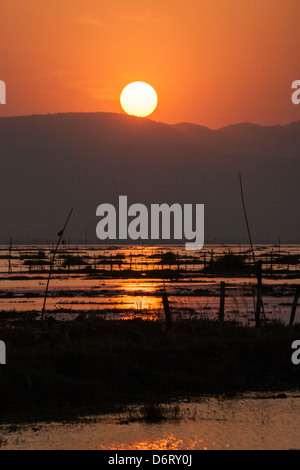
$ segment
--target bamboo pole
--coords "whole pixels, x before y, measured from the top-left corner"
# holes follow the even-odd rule
[[[63,228],[58,234],[59,237],[52,258],[49,270],[49,273],[47,281],[44,299],[42,311],[41,319],[43,322],[45,312],[46,302],[48,293],[49,285],[50,280],[52,272],[57,251],[66,227],[73,211],[73,209],[72,208],[67,218]]]
[[[300,294],[300,286],[297,286],[297,287],[293,303],[291,313],[289,325],[290,328],[292,328],[294,321],[297,307]]]
[[[168,297],[166,292],[165,291],[162,293],[162,297],[165,314],[166,322],[167,329],[171,329],[172,325],[172,317],[171,313],[170,308]]]
[[[8,270],[8,274],[11,274],[12,270],[11,263],[12,245],[12,239],[10,239],[9,252],[9,257]]]
[[[260,315],[262,304],[262,292],[261,294],[262,286],[262,262],[258,261],[256,265],[257,269],[257,298],[255,316],[255,324],[256,328],[260,328]]]
[[[224,322],[225,312],[225,283],[223,280],[220,284],[220,305],[219,318],[220,322]]]
[[[240,190],[241,194],[243,208],[246,224],[249,240],[253,261],[254,266],[256,267],[257,281],[257,300],[255,316],[256,326],[260,325],[260,310],[262,309],[264,319],[265,317],[264,305],[261,294],[262,280],[262,265],[260,260],[257,264],[251,236],[248,220],[245,203],[243,191],[242,180],[241,173],[239,173],[240,186]]]

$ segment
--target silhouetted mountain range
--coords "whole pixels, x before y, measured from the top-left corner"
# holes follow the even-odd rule
[[[205,203],[205,242],[247,242],[247,237],[239,187],[239,172],[242,173],[248,216],[254,242],[277,243],[279,235],[283,243],[300,243],[300,193],[299,186],[300,164],[300,121],[284,126],[264,127],[248,123],[233,125],[217,130],[211,130],[205,127],[186,123],[171,125],[121,114],[105,113],[63,114],[0,118],[1,194],[0,209],[1,219],[0,242],[6,244],[11,236],[17,242],[54,241],[70,209],[74,208],[66,237],[75,242],[86,239],[96,242],[96,207],[103,202],[117,203],[119,195],[127,195],[130,203],[139,202],[148,205],[152,203]]]

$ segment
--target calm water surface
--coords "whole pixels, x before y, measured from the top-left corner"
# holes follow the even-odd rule
[[[60,423],[52,423],[33,425],[22,425],[16,430],[11,431],[8,425],[1,428],[0,435],[2,442],[1,449],[26,449],[115,450],[143,450],[147,449],[162,450],[177,450],[250,449],[300,449],[300,394],[293,393],[282,399],[276,399],[266,395],[249,395],[236,399],[227,399],[207,398],[192,402],[180,402],[179,420],[167,421],[157,424],[150,424],[143,422],[131,422],[127,420],[128,415],[113,415],[93,417],[85,422],[64,424]]]
[[[203,270],[212,260],[216,260],[229,253],[246,256],[248,265],[252,259],[248,248],[237,245],[220,246],[210,245],[197,252],[188,253],[181,247],[108,247],[61,247],[57,255],[55,268],[51,280],[47,303],[47,311],[62,320],[72,320],[81,313],[93,311],[107,319],[140,317],[154,319],[163,315],[161,292],[165,284],[171,304],[173,314],[198,315],[213,319],[217,317],[219,309],[220,280],[226,281],[225,318],[253,325],[256,293],[256,277],[252,274],[240,276],[238,272],[228,277],[210,273],[206,274]],[[47,281],[51,248],[43,246],[27,246],[13,247],[11,254],[7,247],[0,246],[0,318],[7,313],[22,315],[28,313],[40,314]],[[256,257],[262,261],[264,270],[263,287],[264,312],[267,319],[288,323],[296,287],[299,283],[300,273],[300,245],[284,245],[280,247],[268,246],[256,246]],[[164,277],[161,261],[162,253],[171,252],[180,265],[165,265],[164,269],[171,268],[174,278],[170,279]],[[65,264],[66,259],[72,259],[74,265],[68,268]],[[272,267],[273,276],[267,275],[267,270]],[[178,266],[180,267],[180,277],[176,278]],[[47,263],[40,266],[29,263]],[[10,264],[11,272],[7,272]]]

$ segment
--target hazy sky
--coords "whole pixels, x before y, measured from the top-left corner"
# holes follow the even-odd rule
[[[300,105],[296,106],[291,103],[291,85],[294,80],[300,80],[299,58],[300,36],[300,0],[124,0],[0,0],[0,79],[7,83],[7,105],[0,105],[0,116],[77,111],[96,111],[123,112],[118,101],[122,88],[131,81],[140,80],[150,83],[158,92],[159,104],[151,119],[171,123],[187,121],[215,128],[238,122],[249,121],[265,125],[282,124],[300,119]]]

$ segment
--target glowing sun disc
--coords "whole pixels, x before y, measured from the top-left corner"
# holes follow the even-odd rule
[[[137,81],[129,84],[124,88],[120,96],[120,102],[123,109],[127,114],[132,115],[139,117],[144,117],[148,116],[153,113],[153,112],[157,106],[158,100],[157,94],[153,87],[148,84],[144,82]]]

